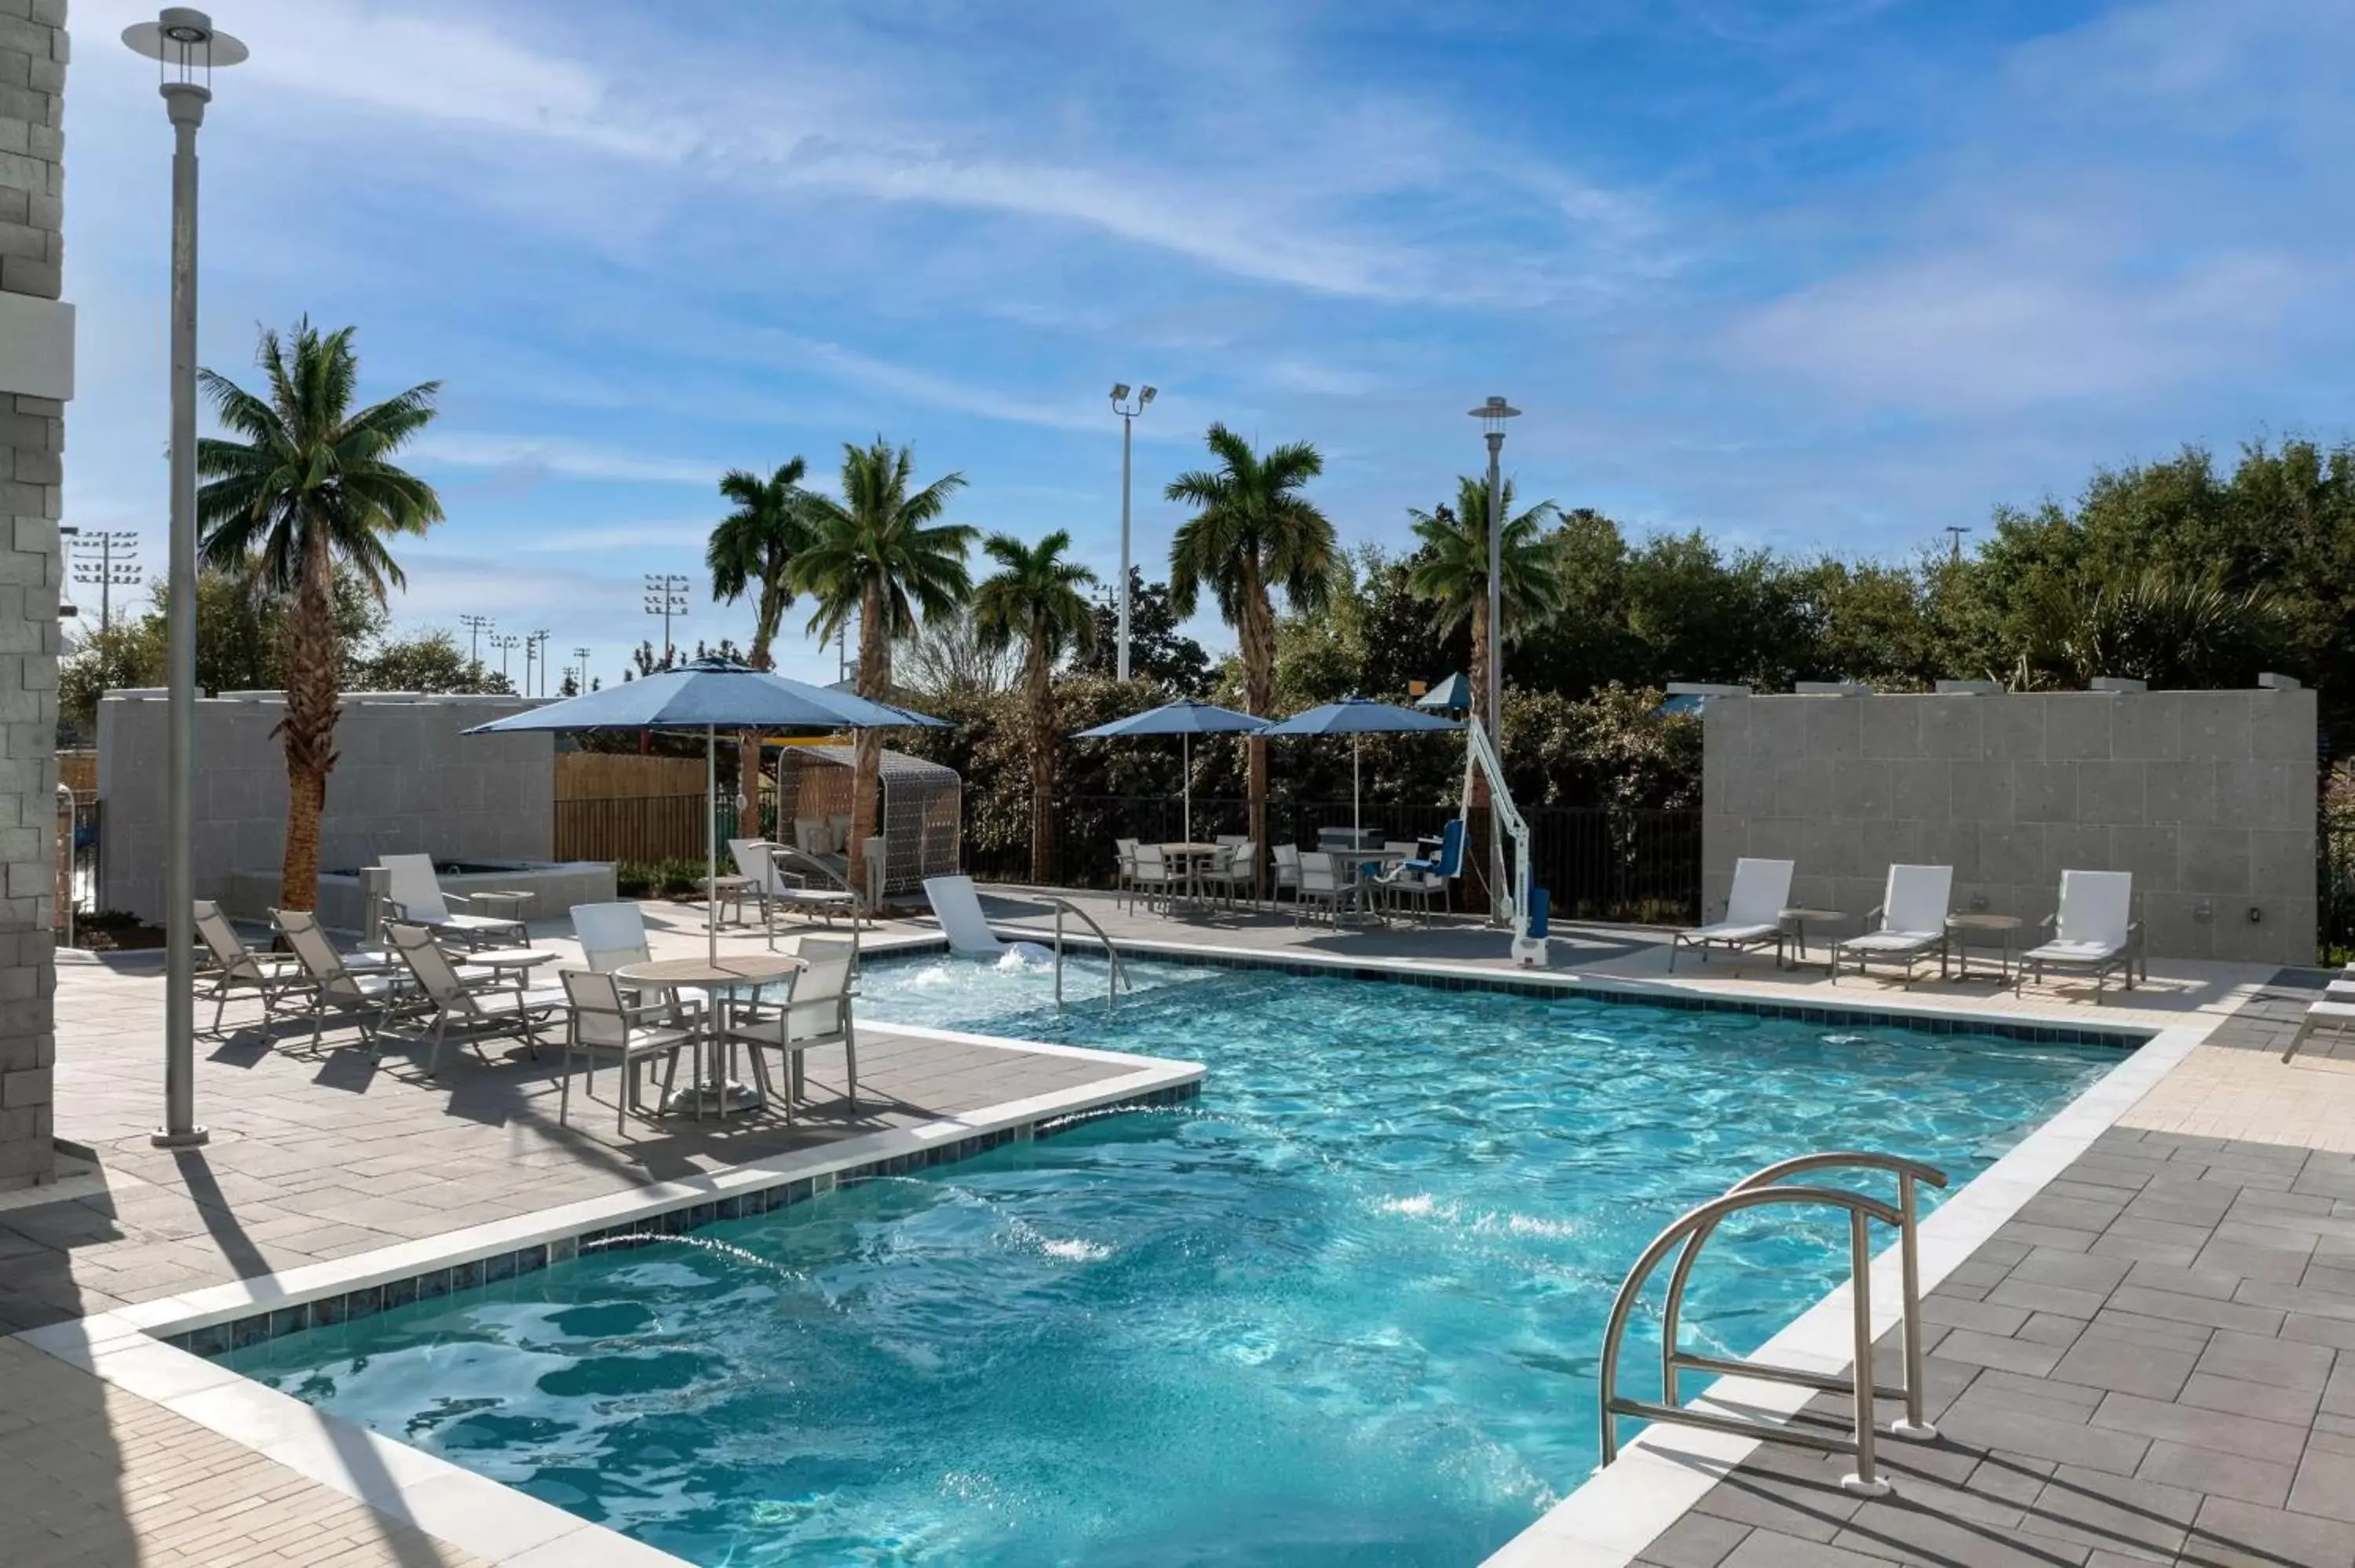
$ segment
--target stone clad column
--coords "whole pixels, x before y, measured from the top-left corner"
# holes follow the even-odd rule
[[[0,1189],[47,1180],[52,1171],[55,955],[50,927],[56,908],[56,726],[60,494],[64,403],[72,392],[72,312],[61,294],[62,106],[68,45],[65,0],[0,0]]]

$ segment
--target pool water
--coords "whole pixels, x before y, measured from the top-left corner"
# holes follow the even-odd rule
[[[932,959],[875,964],[863,982],[865,1015],[1201,1059],[1210,1075],[1194,1105],[1096,1118],[1055,1137],[645,1246],[596,1252],[507,1282],[246,1347],[229,1357],[245,1373],[701,1564],[1467,1564],[1502,1545],[1594,1465],[1593,1370],[1602,1324],[1624,1269],[1668,1220],[1765,1163],[1843,1146],[1921,1156],[1965,1181],[2121,1058],[2111,1050],[1229,969],[1135,964],[1138,992],[1105,1019],[1100,967],[1066,975],[1073,1010],[1057,1014],[1044,973]],[[1697,1272],[1686,1315],[1695,1343],[1750,1351],[1841,1277],[1842,1224],[1773,1210],[1732,1224]],[[1657,1357],[1630,1347],[1635,1392],[1648,1394]]]

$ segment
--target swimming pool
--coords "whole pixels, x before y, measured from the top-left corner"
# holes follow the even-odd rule
[[[228,1361],[250,1376],[699,1563],[1469,1563],[1512,1537],[1593,1467],[1593,1355],[1619,1274],[1668,1220],[1759,1166],[1800,1151],[1853,1146],[1919,1155],[1965,1181],[2121,1058],[2119,1050],[1295,975],[1137,963],[1138,993],[1106,1020],[1100,968],[1066,977],[1078,1006],[1058,1016],[1044,975],[931,959],[871,967],[866,1015],[1202,1059],[1210,1072],[1197,1103],[1113,1117],[911,1178],[867,1181],[813,1202],[625,1250],[595,1251],[516,1279],[235,1350]],[[1840,1277],[1840,1229],[1769,1212],[1754,1217],[1697,1273],[1686,1319],[1723,1351],[1753,1349]]]

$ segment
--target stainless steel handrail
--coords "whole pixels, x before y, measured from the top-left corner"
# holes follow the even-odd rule
[[[1606,1327],[1600,1362],[1598,1396],[1603,1462],[1611,1463],[1618,1454],[1615,1417],[1622,1414],[1855,1454],[1859,1468],[1842,1484],[1864,1495],[1879,1495],[1888,1489],[1878,1478],[1874,1454],[1873,1399],[1902,1398],[1907,1418],[1891,1429],[1901,1436],[1926,1439],[1935,1431],[1923,1419],[1916,1182],[1945,1186],[1945,1173],[1918,1161],[1851,1150],[1799,1157],[1753,1172],[1721,1197],[1692,1209],[1674,1222],[1646,1248],[1624,1283]],[[1807,1370],[1689,1353],[1678,1349],[1682,1295],[1700,1249],[1726,1215],[1771,1204],[1817,1204],[1841,1209],[1849,1215],[1853,1362],[1848,1378]],[[1679,1372],[1690,1370],[1764,1379],[1853,1396],[1853,1432],[1849,1438],[1684,1408],[1680,1404]],[[1900,1230],[1904,1379],[1901,1387],[1880,1386],[1872,1375],[1869,1222],[1877,1219]],[[1617,1360],[1626,1323],[1648,1277],[1671,1250],[1678,1251],[1663,1312],[1661,1403],[1622,1398],[1617,1392]],[[1885,1170],[1898,1176],[1898,1204],[1837,1189],[1776,1185],[1785,1178],[1807,1171],[1844,1167]]]
[[[1063,916],[1067,911],[1081,919],[1101,941],[1108,959],[1107,1016],[1116,1015],[1117,996],[1120,991],[1131,988],[1121,958],[1108,935],[1095,919],[1081,907],[1067,899],[1050,895],[1040,896],[1055,907],[1056,916],[1054,935],[1054,996],[1059,1008],[1063,1005],[1062,980],[1064,952]]]

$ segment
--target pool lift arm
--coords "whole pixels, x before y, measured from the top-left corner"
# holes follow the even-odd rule
[[[1509,889],[1491,889],[1491,896],[1500,916],[1512,925],[1511,958],[1519,968],[1544,967],[1548,961],[1549,896],[1545,889],[1531,889],[1529,827],[1507,788],[1501,761],[1484,726],[1476,719],[1466,723],[1467,756],[1459,815],[1465,842],[1468,843],[1476,770],[1487,777],[1497,821],[1513,841],[1513,860]]]

